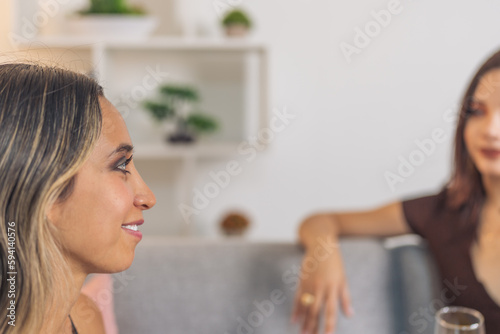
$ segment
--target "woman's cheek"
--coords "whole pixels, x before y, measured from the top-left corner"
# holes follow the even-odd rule
[[[113,206],[118,211],[127,213],[133,205],[133,193],[131,187],[127,184],[123,183],[115,188]]]
[[[466,148],[470,154],[471,143],[473,139],[473,128],[471,128],[471,126],[469,122],[465,125],[464,132],[464,140]]]

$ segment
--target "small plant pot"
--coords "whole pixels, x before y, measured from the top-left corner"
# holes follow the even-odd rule
[[[249,29],[246,25],[240,24],[229,24],[231,25],[226,25],[225,28],[226,36],[231,37],[244,37],[248,35]]]
[[[195,137],[190,134],[184,133],[175,133],[167,136],[167,140],[169,143],[176,144],[187,144],[192,143],[195,141]]]
[[[179,118],[177,121],[175,132],[167,136],[167,141],[174,144],[185,144],[192,143],[195,141],[195,137],[189,130],[186,122],[183,118]]]
[[[220,225],[222,232],[225,236],[244,236],[248,229],[250,225],[248,218],[244,215],[236,212],[228,213],[221,222]]]
[[[232,237],[240,237],[245,235],[246,229],[234,229],[230,230],[228,229],[224,229],[223,232],[225,236]]]
[[[139,39],[148,38],[159,23],[156,18],[150,16],[138,15],[106,14],[92,14],[90,15],[76,15],[69,18],[66,23],[67,27],[67,31],[73,35],[96,38],[123,39]]]

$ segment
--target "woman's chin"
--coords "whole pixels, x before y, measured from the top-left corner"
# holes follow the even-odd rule
[[[126,270],[131,266],[133,262],[134,256],[132,256],[129,260],[125,262],[125,260],[119,267],[115,267],[114,269],[114,273],[121,272]]]
[[[481,174],[483,178],[496,179],[500,179],[500,163],[495,163],[497,164],[486,164],[480,165],[479,164],[478,169]]]
[[[93,273],[106,274],[113,274],[125,271],[126,270],[131,266],[132,262],[131,260],[130,263],[118,266],[115,265],[115,266],[104,268],[96,268],[96,270],[93,270]]]
[[[93,271],[92,269],[92,273],[104,273],[109,274],[118,273],[126,270],[132,265],[134,258],[134,253],[132,252],[131,256],[128,256],[128,258],[123,258],[118,261],[113,261],[113,263],[105,264],[96,268],[95,267]]]

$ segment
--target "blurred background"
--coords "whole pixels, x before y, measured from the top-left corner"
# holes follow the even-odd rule
[[[133,16],[140,20],[119,23],[115,28],[102,21],[87,27],[79,11],[90,8],[90,1],[46,0],[14,0],[0,2],[1,62],[27,60],[61,65],[96,76],[105,89],[108,97],[122,113],[136,148],[134,159],[137,168],[157,197],[157,207],[145,213],[144,235],[221,236],[221,223],[227,234],[245,235],[249,239],[295,241],[298,224],[309,214],[319,211],[339,211],[369,209],[396,200],[435,193],[450,177],[453,134],[458,103],[473,72],[500,44],[499,3],[492,1],[365,0],[353,1],[140,0],[127,2],[127,6],[141,6]],[[189,139],[182,132],[182,120],[189,120]]]

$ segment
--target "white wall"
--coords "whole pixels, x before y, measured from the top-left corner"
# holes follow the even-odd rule
[[[7,36],[10,29],[10,13],[11,9],[10,2],[8,1],[4,1],[0,3],[0,50],[5,51],[10,50],[11,48]]]
[[[299,221],[309,213],[319,210],[345,210],[371,208],[391,201],[436,192],[450,176],[452,138],[454,123],[449,118],[476,67],[500,44],[500,22],[497,18],[500,4],[490,1],[400,1],[401,12],[357,55],[348,64],[340,49],[341,42],[353,44],[356,26],[362,29],[372,20],[371,11],[386,9],[390,1],[301,1],[295,0],[277,1],[254,0],[241,2],[251,12],[257,22],[255,37],[268,41],[272,48],[271,85],[273,107],[286,108],[297,117],[253,163],[242,164],[244,172],[231,180],[230,186],[222,191],[199,216],[199,225],[212,227],[225,210],[235,207],[247,210],[255,221],[251,238],[294,240]],[[386,171],[397,173],[400,155],[407,159],[417,147],[414,141],[428,139],[435,128],[441,128],[449,139],[437,145],[436,150],[408,177],[392,191],[384,177]],[[210,171],[223,169],[223,163],[205,165],[197,187],[202,188]]]
[[[230,184],[196,217],[195,226],[203,234],[216,234],[216,223],[226,211],[235,208],[247,211],[253,220],[250,238],[294,240],[299,222],[308,214],[320,210],[345,210],[371,208],[391,201],[436,191],[449,178],[451,162],[451,139],[454,124],[447,119],[449,109],[453,111],[470,77],[479,64],[500,44],[500,22],[496,16],[500,11],[500,3],[486,0],[471,1],[454,1],[404,0],[400,2],[400,13],[392,16],[391,22],[348,62],[340,50],[341,42],[353,44],[356,27],[363,29],[374,19],[370,12],[387,9],[389,1],[375,0],[342,1],[264,0],[190,0],[195,4],[198,17],[214,33],[218,5],[241,3],[252,15],[256,23],[254,37],[271,45],[270,88],[273,107],[281,111],[285,109],[296,117],[254,161],[247,162],[248,155],[232,157],[240,161],[244,172],[232,178]],[[391,189],[383,176],[386,171],[397,173],[399,155],[407,159],[418,148],[414,141],[428,139],[436,128],[442,129],[449,139],[439,145],[411,175]],[[146,214],[146,219],[157,224],[172,224],[165,221],[165,206],[161,202],[173,199],[163,196],[161,167],[144,166],[146,180],[158,196],[159,201],[156,209]],[[228,161],[203,163],[195,186],[201,190],[209,180],[209,172],[222,170]],[[0,13],[6,13],[8,3],[1,1]],[[5,31],[6,21],[1,19],[0,31]],[[4,38],[0,50],[9,48]]]

